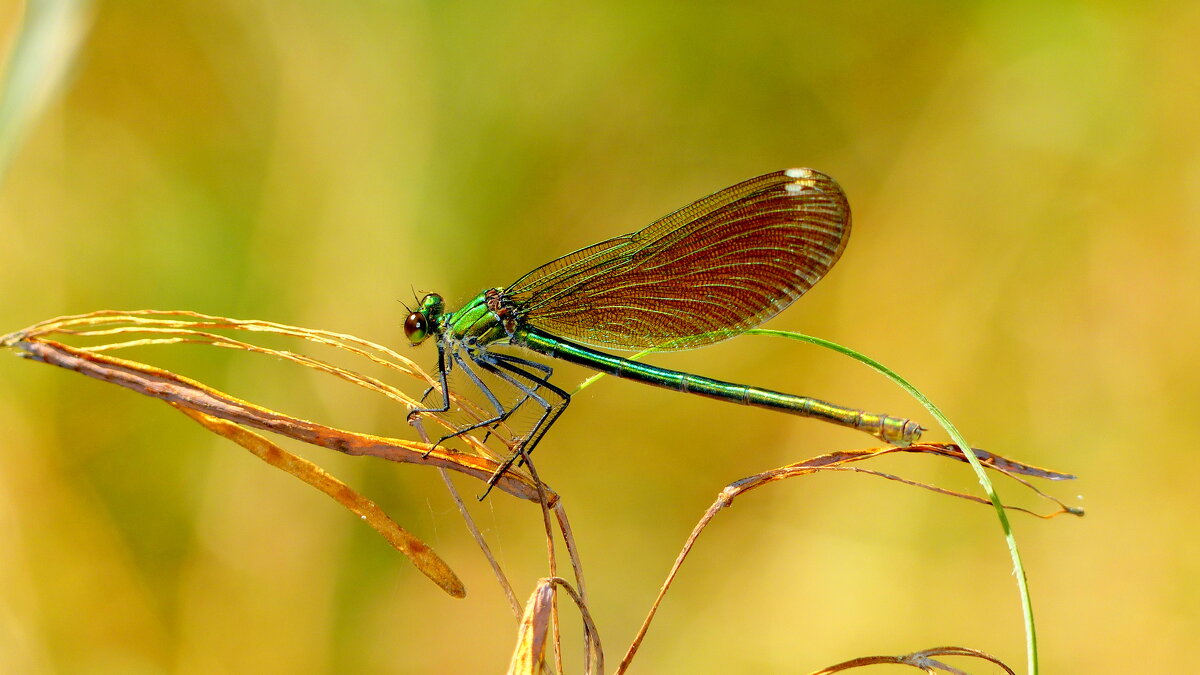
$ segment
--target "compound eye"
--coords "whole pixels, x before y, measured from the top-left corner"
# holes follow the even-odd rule
[[[429,331],[429,326],[426,318],[421,312],[414,312],[408,316],[404,324],[404,330],[411,343],[415,345],[418,344],[428,337]]]

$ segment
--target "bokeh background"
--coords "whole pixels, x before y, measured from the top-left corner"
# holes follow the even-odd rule
[[[266,2],[189,0],[180,2],[2,3],[0,23],[7,86],[0,191],[0,333],[62,314],[109,308],[179,308],[343,331],[405,349],[402,301],[435,289],[456,304],[574,248],[635,229],[700,196],[753,175],[794,165],[818,167],[841,180],[855,209],[855,236],[830,278],[769,325],[848,343],[899,370],[939,403],[975,445],[1082,477],[1047,488],[1089,514],[1046,521],[1013,516],[1034,592],[1044,673],[1182,672],[1193,669],[1200,613],[1196,416],[1200,392],[1200,4],[1192,2],[903,2],[621,3]],[[468,599],[452,601],[342,508],[159,403],[64,371],[9,358],[0,360],[0,667],[4,672],[286,672],[497,673],[510,656],[516,624],[433,470],[288,445],[359,488],[444,556],[468,583]],[[1018,598],[1000,530],[990,509],[863,476],[833,474],[779,484],[740,499],[702,537],[635,661],[636,672],[802,672],[856,656],[954,644],[983,649],[1025,667]],[[539,450],[539,472],[568,501],[610,667],[619,660],[688,531],[725,483],[833,449],[869,447],[865,435],[609,379],[583,392]],[[931,421],[891,385],[847,358],[789,342],[749,337],[653,362]],[[181,348],[148,354],[229,392],[339,426],[411,437],[400,409],[262,359]],[[546,570],[539,511],[499,493],[472,508],[523,598]],[[976,485],[966,466],[908,457],[878,467],[960,490]],[[570,670],[578,672],[578,623],[564,610]],[[1007,499],[1045,508],[1011,483],[1000,483]],[[555,380],[570,387],[586,373],[561,366]],[[432,368],[428,344],[413,352]]]

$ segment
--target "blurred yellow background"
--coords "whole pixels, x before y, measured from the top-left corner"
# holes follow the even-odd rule
[[[856,216],[849,251],[825,281],[768,327],[803,331],[851,345],[895,368],[937,401],[976,446],[1081,476],[1079,482],[1041,486],[1088,511],[1086,519],[1012,517],[1029,572],[1045,673],[1181,672],[1194,669],[1200,602],[1194,415],[1200,401],[1200,5],[1194,2],[540,3],[186,1],[81,4],[78,51],[59,92],[16,140],[0,191],[0,334],[61,314],[103,309],[185,309],[342,331],[394,346],[433,368],[433,346],[409,350],[400,325],[414,292],[440,291],[453,306],[577,247],[636,229],[700,196],[754,175],[799,164],[830,172],[847,190]],[[0,366],[0,670],[7,672],[305,672],[498,673],[510,657],[516,624],[433,470],[286,444],[363,491],[446,558],[468,584],[467,600],[450,600],[381,539],[332,502],[152,400],[64,371],[5,357]],[[706,531],[651,629],[633,672],[805,672],[846,658],[950,644],[981,648],[1024,670],[1019,598],[992,510],[860,475],[836,474],[776,484],[741,499]],[[538,450],[540,474],[567,500],[611,671],[625,649],[689,529],[725,483],[830,450],[871,446],[856,432],[608,379],[583,392]],[[889,383],[844,357],[785,341],[747,337],[652,362],[933,422]],[[175,349],[169,364],[237,395],[346,428],[409,436],[402,411],[261,359]],[[546,569],[539,511],[498,493],[472,508],[523,598]],[[876,466],[959,490],[978,487],[966,466],[909,457]],[[9,68],[29,6],[0,6],[0,35]],[[570,672],[580,672],[575,613],[564,605]],[[1041,507],[1011,482],[999,481],[1002,496]],[[587,373],[563,365],[555,380],[569,389]],[[49,53],[70,55],[70,26]]]

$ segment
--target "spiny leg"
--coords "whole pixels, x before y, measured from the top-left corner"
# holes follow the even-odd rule
[[[448,382],[448,373],[457,362],[461,368],[485,395],[497,412],[496,416],[477,424],[444,436],[433,443],[426,455],[445,441],[479,427],[492,424],[505,418],[505,408],[491,391],[479,378],[467,364],[455,345],[447,346],[444,340],[437,342],[438,352],[438,371],[443,400],[441,407],[420,408],[410,411],[407,417],[411,425],[415,416],[429,412],[440,413],[449,411],[451,407],[451,400]],[[422,395],[422,401],[430,393],[432,387]],[[449,360],[446,356],[449,351]]]
[[[437,341],[438,359],[437,367],[439,375],[440,385],[443,397],[443,403],[441,408],[419,408],[411,410],[406,417],[410,425],[413,423],[415,417],[420,414],[432,412],[447,412],[451,407],[450,395],[447,381],[448,375],[448,368],[445,356],[445,352],[446,348],[442,340]],[[422,403],[432,390],[433,387],[429,387],[421,397]]]
[[[531,379],[543,383],[553,374],[553,368],[546,364],[506,354],[494,352],[486,352],[486,356],[489,360],[496,361],[502,361],[532,368],[540,372],[541,376],[536,376],[525,373],[523,374]]]
[[[530,395],[542,403],[544,411],[542,416],[529,433],[522,445],[525,454],[529,454],[570,402],[570,394],[564,390],[549,382],[547,378],[542,378],[519,368],[515,364],[526,366],[532,362],[502,354],[495,354],[495,365],[525,378],[534,383],[534,390],[530,391]],[[556,404],[551,404],[546,398],[533,393],[538,389],[544,389],[555,395],[560,401]]]
[[[490,362],[501,359],[537,370],[541,374],[536,376],[528,373],[523,374],[531,381],[536,383],[534,388],[547,381],[553,373],[553,368],[545,364],[505,354],[498,354],[487,352],[481,350],[477,357],[474,352],[468,351],[474,361],[482,360]],[[502,417],[501,422],[532,398],[526,392]],[[486,443],[493,430],[489,428],[482,441]],[[502,378],[508,382],[508,378]],[[518,390],[524,390],[518,386]],[[510,381],[510,384],[517,384]]]
[[[517,443],[509,455],[494,471],[487,481],[487,486],[484,493],[479,496],[479,501],[485,499],[498,480],[516,463],[520,466],[527,461],[526,438]],[[556,407],[543,397],[536,393],[536,387],[529,387],[512,376],[489,364],[479,364],[484,368],[499,378],[504,380],[525,393],[523,401],[533,399],[544,411],[537,424],[541,424],[545,417],[547,411]],[[528,378],[528,372],[518,371]]]
[[[489,427],[495,424],[502,422],[515,411],[516,407],[505,408],[491,390],[473,370],[459,352],[455,351],[451,354],[452,361],[459,365],[461,369],[472,381],[488,399],[490,403],[496,411],[495,415],[489,418],[456,430],[444,436],[431,446],[435,448],[445,441],[482,427]],[[478,365],[482,365],[479,361],[475,361]]]
[[[542,408],[543,412],[528,436],[519,445],[517,451],[500,466],[488,481],[488,488],[481,499],[485,497],[501,476],[518,460],[522,462],[569,403],[570,394],[547,381],[554,370],[548,365],[508,355],[496,354],[480,349],[468,349],[468,354],[474,363],[517,389],[523,396],[514,406],[506,408],[491,390],[473,370],[458,350],[438,342],[438,361],[439,381],[443,398],[441,407],[414,409],[408,415],[410,422],[418,414],[429,412],[447,412],[451,407],[448,379],[449,370],[456,362],[486,397],[496,412],[494,416],[465,427],[443,437],[433,444],[433,448],[449,439],[478,428],[490,426],[503,422],[524,403],[532,399]],[[536,392],[543,387],[561,401],[554,404]],[[429,390],[421,398],[428,396]]]
[[[486,354],[487,359],[475,361],[478,365],[511,384],[525,394],[524,400],[533,399],[543,408],[543,413],[526,438],[520,443],[510,457],[498,467],[488,481],[488,487],[481,499],[485,497],[499,479],[515,463],[524,463],[528,455],[569,404],[570,395],[545,379],[516,365],[529,365],[523,359],[497,354]],[[559,398],[559,403],[552,403],[537,392],[542,387]],[[523,378],[534,384],[530,387],[513,375]]]

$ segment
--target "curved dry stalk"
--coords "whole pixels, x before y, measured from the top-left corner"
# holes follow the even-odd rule
[[[549,571],[551,580],[558,578],[557,569],[557,559],[554,540],[554,535],[550,517],[550,508],[544,493],[539,493],[539,501],[543,522]],[[565,673],[562,660],[561,637],[557,596],[550,597],[551,630],[552,630],[556,672]],[[531,458],[527,455],[523,455],[524,463],[535,483],[540,486],[541,482]]]
[[[990,500],[873,470],[844,465],[896,453],[930,454],[966,463],[965,454],[953,443],[927,443],[900,447],[892,446],[852,451],[836,451],[751,476],[735,482],[725,489],[736,488],[737,495],[773,482],[824,470],[837,471],[853,471],[876,476],[950,496],[982,504],[991,504]],[[1078,516],[1084,515],[1084,509],[1067,505],[1060,500],[1038,489],[1021,476],[1029,476],[1057,481],[1075,479],[1074,475],[1037,467],[978,449],[972,449],[982,464],[1012,479],[1042,498],[1055,504],[1058,509],[1044,515],[1025,508],[1005,504],[1007,510],[1017,511],[1045,519],[1067,514]]]
[[[986,505],[992,504],[989,500],[906,479],[870,469],[845,465],[898,452],[930,454],[966,462],[966,457],[955,444],[932,443],[899,447],[892,446],[854,451],[841,451],[820,455],[811,459],[781,467],[736,481],[724,488],[693,529],[676,558],[648,613],[616,671],[618,675],[626,671],[637,652],[662,601],[698,538],[717,513],[731,505],[734,499],[744,493],[774,482],[824,471],[853,471],[881,477]],[[1025,475],[1054,480],[1074,479],[1072,475],[1032,466],[979,450],[974,450],[981,463],[1033,489],[1020,475]],[[1083,510],[1067,506],[1060,501],[1034,489],[1038,495],[1058,504],[1059,510],[1049,514],[1039,514],[1020,507],[1007,506],[1005,508],[1048,519],[1062,514],[1083,515]]]
[[[439,468],[439,473],[469,532],[491,567],[496,578],[509,603],[515,617],[519,622],[522,612],[522,608],[508,579],[491,549],[467,508],[465,503],[446,470]],[[429,443],[429,438],[422,425],[418,423],[414,425],[424,442]]]
[[[557,520],[579,588],[578,594],[571,586],[566,586],[583,612],[586,612],[586,594],[584,590],[582,564],[565,509],[561,500],[551,504],[547,495],[540,496],[547,553],[548,566],[551,579],[560,579],[557,570],[558,563],[553,529],[550,517],[552,510]],[[558,673],[566,672],[562,661],[561,634],[557,596],[550,599],[550,628],[553,632],[553,640],[555,664]],[[542,485],[535,467],[530,458],[525,456],[526,465],[535,484]]]
[[[898,656],[873,656],[856,658],[815,671],[810,675],[825,675],[865,666],[883,664],[905,665],[923,670],[932,675],[939,671],[957,675],[967,675],[966,672],[939,661],[933,657],[957,656],[975,658],[989,662],[1001,668],[1009,675],[1015,675],[1014,671],[999,659],[980,650],[958,647],[938,647]]]
[[[488,562],[516,618],[520,619],[522,610],[511,584],[475,522],[467,509],[464,501],[451,480],[448,472],[444,469],[438,470],[469,532]]]
[[[587,600],[586,586],[580,554],[567,515],[563,501],[559,500],[552,508],[555,514],[572,566],[581,601],[586,604]]]

